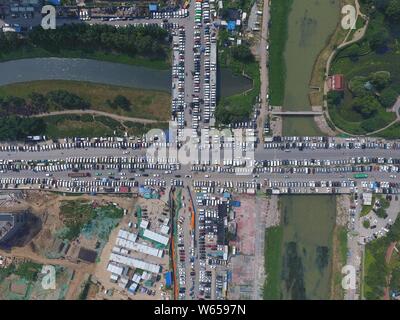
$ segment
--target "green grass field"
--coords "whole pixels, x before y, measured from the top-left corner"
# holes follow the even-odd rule
[[[263,298],[266,300],[276,300],[280,299],[281,266],[281,257],[282,259],[281,250],[283,234],[283,228],[279,226],[275,227],[267,228],[265,234],[265,254],[264,252],[265,260],[265,266],[266,280],[264,285]]]
[[[18,83],[0,87],[0,97],[9,96],[15,96],[27,99],[30,94],[34,92],[43,94],[44,95],[51,91],[64,90],[77,95],[91,103],[91,109],[130,117],[159,120],[160,121],[165,121],[169,120],[171,98],[169,93],[160,91],[138,89],[86,82],[57,80],[50,81],[37,81]],[[124,96],[130,101],[131,105],[130,110],[124,110],[120,108],[112,108],[107,104],[107,100],[111,101],[118,95]],[[55,110],[54,106],[50,106],[50,111]]]
[[[270,104],[278,106],[283,105],[285,89],[285,63],[283,54],[288,36],[288,18],[293,0],[271,1],[271,25],[269,35],[270,50],[269,53],[269,84]]]
[[[375,135],[386,139],[398,139],[400,135],[400,123],[397,123],[395,124],[389,128],[386,129],[382,131]]]
[[[162,129],[168,128],[168,122],[160,122],[152,124],[144,124],[127,121],[122,122],[122,123],[111,118],[103,116],[95,116],[87,114],[82,115],[72,114],[67,114],[65,115],[56,115],[43,117],[46,126],[42,134],[54,139],[59,138],[80,136],[81,137],[88,137],[113,136],[114,132],[121,137],[126,132],[131,136],[140,136],[146,133],[153,128]]]

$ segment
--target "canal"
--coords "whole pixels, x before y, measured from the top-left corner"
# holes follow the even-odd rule
[[[281,296],[284,299],[329,299],[330,292],[332,245],[332,236],[335,224],[336,210],[336,201],[335,196],[282,196],[280,200],[281,208],[281,224],[283,228],[282,253]]]
[[[308,95],[310,91],[309,84],[314,64],[320,52],[325,46],[330,36],[334,31],[339,19],[340,12],[339,7],[339,0],[297,0],[293,2],[288,21],[288,37],[285,49],[284,56],[286,70],[284,103],[283,107],[287,110],[302,111],[311,109]],[[316,135],[321,133],[315,125],[312,117],[301,117],[299,118],[290,118],[284,119],[283,130],[284,135],[296,135],[304,131],[303,135]]]
[[[159,70],[138,66],[128,65],[95,60],[63,58],[35,58],[31,59],[25,59],[8,61],[0,63],[0,86],[21,82],[25,82],[41,80],[66,80],[83,81],[150,90],[159,90],[171,92],[171,70]],[[240,75],[236,75],[226,68],[219,71],[220,80],[219,84],[220,88],[219,91],[222,97],[238,94],[251,88],[253,84],[251,80]]]
[[[330,299],[333,233],[336,217],[336,196],[317,196],[305,195],[303,196],[284,196],[280,197],[281,222],[283,237],[281,245],[281,265],[280,294],[282,299]],[[309,84],[314,63],[338,23],[340,13],[338,0],[294,0],[288,21],[288,38],[284,54],[286,70],[284,105],[285,110],[301,111],[311,109],[308,95],[310,91]],[[312,117],[285,117],[283,121],[283,135],[311,136],[320,135],[321,133]]]

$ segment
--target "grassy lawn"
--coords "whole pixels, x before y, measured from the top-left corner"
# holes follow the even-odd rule
[[[376,136],[381,137],[387,139],[398,139],[400,135],[400,123],[397,123],[392,126],[376,134]]]
[[[168,129],[170,123],[166,122],[162,122],[151,124],[145,124],[134,122],[128,121],[124,121],[123,124],[127,129],[128,133],[135,136],[139,136],[147,132],[152,129],[159,129],[163,130]]]
[[[42,134],[54,139],[59,138],[80,136],[81,137],[88,137],[113,136],[115,134],[122,136],[126,132],[132,136],[140,136],[146,133],[151,129],[155,128],[160,129],[168,129],[168,123],[164,122],[149,124],[136,123],[128,121],[120,122],[108,117],[102,116],[95,116],[87,114],[82,115],[72,114],[67,114],[65,115],[58,115],[43,117],[46,125]]]
[[[113,129],[105,125],[100,122],[94,120],[90,121],[82,121],[82,117],[78,115],[74,120],[69,120],[68,117],[63,116],[61,117],[57,116],[53,116],[44,118],[46,125],[46,130],[44,134],[49,137],[54,139],[59,138],[80,136],[81,137],[93,137],[108,136],[112,136],[114,131]]]
[[[22,83],[18,83],[0,87],[0,97],[9,96],[17,96],[27,99],[31,93],[36,92],[44,95],[51,91],[64,90],[77,95],[90,103],[92,109],[120,115],[132,117],[158,120],[165,121],[169,119],[170,105],[170,94],[162,91],[148,90],[138,89],[77,81],[52,80],[50,81],[35,81]],[[112,108],[107,104],[107,100],[111,101],[118,95],[124,96],[130,101],[131,105],[130,110],[124,110],[120,108]],[[50,106],[50,111],[55,110],[54,106]]]
[[[283,54],[288,36],[288,18],[293,0],[281,0],[277,1],[271,1],[271,25],[269,35],[270,50],[269,55],[269,84],[270,104],[278,106],[283,105],[285,86],[285,63]]]
[[[265,272],[267,276],[265,281],[264,288],[263,298],[266,300],[276,300],[280,299],[280,292],[281,270],[281,249],[283,233],[283,228],[279,226],[275,227],[267,228],[265,234]]]
[[[117,54],[102,52],[86,52],[79,50],[61,50],[57,53],[48,51],[42,48],[21,48],[21,49],[13,51],[9,53],[0,53],[0,62],[12,60],[33,58],[48,57],[71,58],[91,59],[112,62],[146,67],[154,69],[165,70],[170,68],[170,60],[169,56],[166,60],[150,60],[144,57],[133,57],[126,54]]]

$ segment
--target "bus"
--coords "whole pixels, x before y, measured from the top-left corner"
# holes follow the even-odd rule
[[[356,179],[363,179],[368,178],[368,174],[362,173],[357,173],[359,174],[354,174],[353,178],[354,177]]]

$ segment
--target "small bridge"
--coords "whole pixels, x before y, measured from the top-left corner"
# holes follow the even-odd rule
[[[270,113],[271,115],[282,116],[319,116],[323,115],[323,108],[320,106],[312,106],[312,110],[308,111],[284,111],[282,107],[280,106],[272,106],[272,110]]]
[[[271,115],[286,116],[318,116],[323,115],[323,112],[321,111],[271,111]]]

